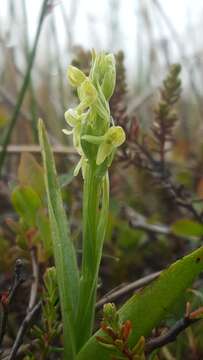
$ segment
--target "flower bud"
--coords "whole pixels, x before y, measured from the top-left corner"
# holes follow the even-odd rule
[[[114,326],[112,325],[116,322],[118,322],[118,316],[116,307],[114,303],[107,303],[109,304],[104,304],[103,310],[104,322],[107,326]]]
[[[115,317],[117,313],[117,311],[116,307],[114,303],[106,303],[108,304],[104,304],[103,308],[104,320],[108,323],[112,321]]]
[[[86,77],[86,76],[82,71],[75,67],[69,64],[67,72],[67,77],[70,84],[74,87],[78,87],[85,81]]]
[[[117,147],[123,144],[126,138],[125,133],[122,127],[118,126],[112,126],[107,132],[105,135],[106,141],[108,144],[112,144],[115,147]]]
[[[50,293],[54,291],[57,286],[56,274],[56,270],[55,267],[51,267],[47,269],[44,275],[44,280],[45,286],[48,291],[49,293],[50,291]]]
[[[101,87],[106,99],[109,100],[114,92],[116,80],[116,72],[115,59],[113,54],[110,54],[105,56],[105,69],[104,76]]]
[[[104,140],[100,145],[98,149],[96,161],[97,165],[98,165],[102,164],[105,159],[114,152],[115,149],[121,145],[125,140],[125,133],[121,126],[113,126],[112,127],[108,129],[108,130],[104,136]]]
[[[103,320],[106,325],[114,330],[114,331],[118,330],[119,326],[119,316],[116,307],[114,303],[108,303],[104,305],[103,310]]]

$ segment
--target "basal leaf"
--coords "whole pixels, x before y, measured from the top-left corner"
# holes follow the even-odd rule
[[[70,236],[69,228],[62,201],[59,183],[57,178],[54,160],[45,129],[42,120],[39,120],[39,138],[42,151],[43,162],[45,174],[45,182],[48,204],[49,216],[52,234],[53,246],[55,262],[60,299],[60,304],[63,318],[64,338],[64,359],[68,359],[72,360],[75,359],[75,319],[77,310],[79,290],[79,277],[75,252]]]
[[[53,250],[51,233],[50,224],[49,220],[43,209],[39,209],[39,210],[36,217],[36,224],[39,231],[40,237],[43,243],[43,245],[47,255],[49,256],[53,255]]]

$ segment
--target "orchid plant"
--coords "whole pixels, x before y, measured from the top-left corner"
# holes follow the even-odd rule
[[[108,171],[118,147],[122,145],[125,140],[125,133],[121,126],[116,126],[110,112],[109,101],[114,91],[116,80],[115,59],[112,54],[98,53],[92,52],[91,70],[88,76],[76,67],[69,65],[67,73],[68,81],[77,91],[79,103],[74,109],[66,110],[65,119],[68,127],[62,131],[73,138],[73,144],[80,158],[73,175],[77,176],[80,170],[82,171],[83,183],[82,261],[81,268],[77,265],[76,251],[72,242],[68,222],[63,206],[60,187],[57,177],[53,155],[42,120],[39,120],[39,138],[42,152],[45,182],[56,272],[63,326],[64,360],[84,360],[95,359],[99,360],[112,359],[145,359],[145,339],[169,312],[173,306],[203,268],[203,247],[198,249],[174,264],[165,271],[161,275],[152,285],[140,293],[136,294],[120,308],[117,315],[114,305],[104,307],[104,320],[108,318],[107,322],[103,322],[103,328],[93,336],[96,297],[98,278],[104,240],[108,222],[109,200],[109,178]],[[116,329],[112,324],[107,316],[108,309],[116,320]]]
[[[113,93],[116,80],[115,59],[112,54],[101,53],[97,54],[93,50],[92,57],[92,66],[88,77],[80,70],[73,66],[68,66],[67,77],[70,85],[77,89],[79,104],[75,109],[70,109],[65,112],[65,119],[70,129],[63,129],[64,133],[73,137],[73,144],[80,157],[80,159],[74,170],[74,175],[77,176],[81,168],[84,182],[83,201],[83,251],[81,272],[77,277],[78,287],[77,300],[74,305],[77,309],[75,323],[80,325],[79,330],[77,327],[73,330],[75,341],[72,349],[67,349],[67,353],[74,354],[81,348],[91,335],[93,330],[96,295],[99,269],[102,253],[103,244],[108,220],[109,200],[109,181],[108,170],[111,164],[117,148],[125,141],[125,134],[123,129],[119,126],[115,126],[113,119],[110,114],[109,101]],[[42,146],[44,142],[43,136],[42,124],[40,126],[40,139]],[[46,162],[46,155],[44,152],[44,162]],[[58,257],[56,249],[54,257]]]
[[[83,214],[83,252],[78,311],[78,321],[80,321],[80,335],[78,345],[79,349],[90,336],[92,332],[98,274],[107,222],[108,216],[109,194],[109,188],[108,169],[111,164],[116,148],[122,144],[125,140],[125,134],[123,129],[119,126],[115,126],[110,114],[109,104],[109,100],[113,93],[116,79],[115,60],[113,55],[97,54],[93,51],[92,58],[92,65],[89,77],[86,77],[85,74],[74,66],[69,66],[67,73],[68,80],[73,87],[76,87],[80,103],[75,109],[69,109],[65,114],[65,118],[68,125],[73,128],[71,131],[64,129],[63,132],[68,135],[73,134],[73,143],[77,152],[80,156],[80,160],[75,169],[74,174],[77,175],[81,167],[84,183]],[[98,210],[101,202],[101,211]],[[84,311],[84,303],[87,304]]]

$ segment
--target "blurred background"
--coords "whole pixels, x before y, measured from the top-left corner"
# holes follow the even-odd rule
[[[12,129],[12,142],[18,144],[35,143],[37,138],[36,133],[36,123],[39,115],[43,117],[56,141],[61,143],[65,141],[61,131],[64,122],[63,113],[69,107],[73,100],[66,78],[67,65],[74,59],[85,57],[85,52],[94,49],[114,52],[123,51],[126,76],[128,112],[140,113],[140,107],[142,112],[141,120],[145,124],[148,120],[150,98],[161,82],[170,64],[176,62],[181,63],[183,70],[182,75],[184,95],[188,99],[184,104],[185,132],[187,122],[192,112],[193,121],[188,126],[196,126],[202,115],[202,54],[203,46],[201,33],[203,16],[203,3],[199,0],[163,0],[106,0],[102,1],[82,0],[49,0],[47,5],[40,29],[40,35],[37,43],[35,56],[31,70],[31,76],[14,129]],[[11,117],[26,73],[39,24],[43,4],[43,0],[7,0],[1,3],[0,18],[0,47],[2,55],[0,61],[0,125],[2,129],[0,137],[3,143],[4,133]]]
[[[140,267],[141,273],[147,261],[147,273],[151,267],[156,270],[168,263],[171,259],[157,256],[149,264],[145,253],[152,250],[162,253],[162,247],[170,247],[170,256],[175,259],[185,251],[185,245],[175,242],[169,243],[159,236],[161,243],[149,242],[153,234],[129,227],[129,219],[124,220],[121,212],[122,202],[145,216],[147,221],[171,224],[181,216],[193,216],[196,209],[192,213],[181,210],[166,196],[165,192],[157,182],[157,173],[146,171],[148,165],[142,151],[147,145],[152,156],[156,158],[151,132],[155,118],[154,110],[160,98],[160,89],[172,63],[181,63],[182,94],[177,106],[178,118],[173,134],[172,148],[167,158],[173,180],[178,182],[177,188],[184,186],[191,196],[201,198],[196,204],[197,211],[202,211],[203,185],[202,159],[203,145],[202,139],[203,133],[203,42],[201,34],[203,19],[203,2],[199,0],[138,0],[106,0],[100,1],[84,0],[7,0],[2,2],[0,12],[0,147],[0,171],[2,179],[0,186],[1,212],[4,220],[5,210],[10,209],[10,192],[19,180],[19,165],[21,156],[25,151],[36,154],[39,162],[40,156],[37,133],[37,120],[41,116],[46,124],[55,155],[59,173],[69,173],[64,183],[66,185],[72,181],[72,170],[77,161],[70,139],[62,133],[61,129],[65,127],[64,112],[78,101],[66,78],[67,65],[73,63],[88,74],[91,58],[91,49],[113,52],[117,60],[117,83],[115,93],[111,101],[111,109],[114,120],[126,129],[127,141],[111,172],[112,206],[109,223],[110,253],[123,256],[123,268],[119,262],[119,268],[126,274],[125,264],[132,262],[133,269]],[[80,233],[81,179],[74,179],[71,187],[65,187],[64,198],[69,205],[70,214],[78,239]],[[139,261],[135,263],[133,248],[146,243],[142,257],[139,252]],[[120,253],[120,246],[129,252],[126,259],[126,251]],[[137,132],[141,132],[142,142],[137,138]],[[24,165],[24,172],[29,166],[29,160]],[[195,242],[190,243],[190,247],[196,246]]]

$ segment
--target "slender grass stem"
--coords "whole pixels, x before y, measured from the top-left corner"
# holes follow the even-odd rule
[[[29,81],[30,102],[30,110],[32,123],[31,121],[33,136],[34,143],[35,141],[36,143],[38,138],[37,125],[37,103],[35,95],[33,82],[32,77],[31,75]],[[27,62],[28,64],[30,55],[29,46],[28,26],[28,20],[26,8],[26,4],[25,0],[22,1],[23,18],[25,26],[24,37],[24,45],[25,55]]]
[[[39,40],[40,35],[44,19],[46,14],[47,14],[47,10],[48,0],[44,0],[42,4],[40,16],[36,33],[34,42],[33,47],[31,51],[26,73],[24,79],[16,104],[15,108],[8,127],[5,137],[3,140],[2,146],[2,150],[0,154],[0,174],[1,174],[4,163],[4,159],[5,161],[7,147],[10,141],[13,130],[17,121],[20,110],[27,90],[29,85],[31,71],[33,66],[34,61]]]

